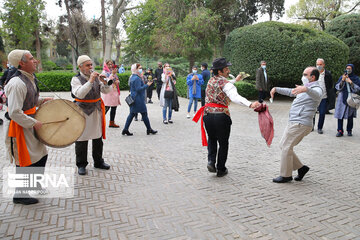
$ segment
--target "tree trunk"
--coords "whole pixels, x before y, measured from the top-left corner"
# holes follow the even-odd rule
[[[195,60],[193,56],[190,56],[189,59],[189,65],[190,63],[189,69],[189,73],[193,72],[192,71],[192,69],[195,63]]]
[[[76,60],[76,56],[74,46],[75,46],[74,41],[75,43],[74,38],[75,38],[73,29],[72,28],[72,19],[69,6],[69,0],[64,0],[68,17],[68,22],[70,31],[69,38],[70,36],[70,40],[72,51],[73,69],[74,72],[76,72],[77,67]]]
[[[117,54],[116,59],[120,65],[121,51],[121,42],[119,39],[116,43],[116,48]]]
[[[38,27],[35,31],[36,45],[36,57],[38,61],[38,72],[42,72],[41,54],[41,52],[40,35]]]
[[[102,36],[103,52],[103,58],[105,54],[106,38],[106,30],[105,13],[105,0],[101,0],[101,6],[102,22]]]

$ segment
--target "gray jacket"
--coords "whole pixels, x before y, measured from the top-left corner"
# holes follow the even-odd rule
[[[323,89],[322,89],[317,81],[311,83],[306,87],[308,88],[307,92],[301,93],[296,96],[291,93],[292,89],[288,88],[280,88],[276,87],[276,92],[280,94],[292,97],[296,97],[291,106],[289,114],[289,121],[292,122],[299,123],[306,126],[312,126],[313,122],[313,118],[320,103],[322,98],[323,93]]]

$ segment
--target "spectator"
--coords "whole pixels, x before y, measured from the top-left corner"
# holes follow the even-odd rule
[[[151,134],[155,134],[158,132],[151,128],[150,123],[147,112],[145,101],[145,93],[146,89],[151,83],[144,84],[142,77],[142,71],[143,73],[142,66],[138,63],[132,65],[131,70],[132,74],[130,78],[130,94],[134,100],[134,104],[130,106],[130,112],[127,118],[126,123],[122,132],[122,135],[132,136],[133,134],[129,132],[129,128],[133,118],[134,118],[137,113],[141,113],[144,123],[147,129],[147,135]]]
[[[202,75],[197,73],[198,70],[196,66],[195,65],[192,69],[192,73],[190,73],[187,77],[187,84],[189,87],[189,102],[188,109],[187,118],[190,118],[190,113],[193,102],[194,102],[194,116],[198,108],[197,107],[198,99],[202,98],[201,97],[201,88],[204,83],[204,81]]]
[[[163,123],[166,124],[170,123],[171,124],[173,123],[172,118],[172,104],[174,96],[174,87],[176,83],[176,79],[175,74],[170,67],[171,66],[167,63],[164,64],[164,69],[163,73],[161,77],[162,81],[162,86],[160,94],[160,106],[163,107]],[[166,118],[167,108],[168,110],[168,118]]]
[[[152,99],[152,95],[154,87],[154,81],[155,75],[153,74],[153,70],[150,68],[148,68],[147,72],[145,74],[146,79],[146,83],[151,82],[151,85],[148,87],[147,92],[148,103],[151,104],[153,103],[151,99]]]
[[[330,100],[331,103],[333,97],[335,97],[329,92],[333,91],[333,87],[332,76],[330,72],[331,71],[325,70],[325,63],[324,59],[319,58],[316,62],[317,69],[319,70],[320,74],[319,79],[318,81],[323,90],[323,94],[322,99],[318,108],[319,113],[319,117],[317,130],[319,134],[323,134],[323,127],[325,119],[325,115],[328,108],[327,107]],[[315,123],[315,115],[314,117],[314,125]]]
[[[343,119],[347,119],[347,135],[352,137],[353,119],[356,118],[357,113],[357,109],[351,107],[347,104],[348,90],[348,85],[351,92],[355,92],[360,91],[360,80],[358,76],[354,72],[354,64],[347,64],[346,68],[346,72],[340,77],[335,87],[339,92],[337,99],[334,117],[338,119],[338,124],[336,137],[342,137],[344,132],[343,129]]]
[[[156,83],[156,90],[158,97],[159,100],[160,98],[160,94],[162,86],[162,78],[163,70],[162,63],[160,62],[158,62],[158,67],[155,71],[155,76],[154,80]]]
[[[272,84],[269,78],[268,74],[266,70],[266,61],[261,61],[261,65],[260,68],[257,69],[256,74],[256,88],[259,92],[259,101],[262,102],[268,95],[269,97],[269,93]]]
[[[122,63],[118,71],[120,74],[125,73],[125,69]]]
[[[202,73],[201,74],[203,78],[205,84],[201,85],[201,105],[204,106],[205,104],[206,90],[207,84],[211,76],[211,74],[209,70],[206,68],[208,68],[208,64],[206,63],[202,63],[201,66]]]

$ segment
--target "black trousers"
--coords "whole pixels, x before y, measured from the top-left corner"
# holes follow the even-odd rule
[[[230,117],[224,113],[218,114],[207,114],[204,118],[205,127],[208,135],[208,163],[217,163],[216,168],[224,172],[226,169],[225,165],[227,160],[228,150],[229,143],[228,142],[230,134],[232,121]],[[218,142],[219,144],[219,151],[217,147]],[[216,154],[217,156],[217,162],[216,159]]]
[[[156,88],[157,96],[158,94],[158,99],[160,99],[160,94],[162,86],[162,84],[157,83]]]
[[[38,162],[32,164],[26,167],[21,167],[18,165],[16,165],[16,174],[44,174],[45,170],[45,166],[47,161],[48,155],[43,156]],[[16,189],[16,193],[14,196],[17,198],[28,197],[28,195],[27,191],[32,190],[41,190],[42,188],[41,184],[37,183],[37,186],[33,188],[28,188],[30,187],[25,188],[21,188],[17,187]]]
[[[147,99],[148,97],[150,101],[151,100],[153,92],[154,86],[154,84],[151,84],[147,89]]]
[[[205,89],[201,89],[201,102],[202,108],[205,104],[206,90]]]
[[[110,121],[114,121],[115,119],[116,112],[117,106],[110,106],[112,107],[108,106],[105,106],[105,115],[109,110],[111,107],[110,116]]]
[[[263,102],[261,101],[265,100],[265,98],[270,96],[270,93],[267,91],[259,91],[259,99],[258,97],[259,102]]]
[[[76,141],[75,143],[76,163],[77,167],[86,167],[88,164],[87,158],[88,146],[88,141]],[[103,142],[101,137],[97,139],[92,139],[92,155],[94,162],[94,166],[98,166],[101,165],[104,161],[102,157],[103,149]]]

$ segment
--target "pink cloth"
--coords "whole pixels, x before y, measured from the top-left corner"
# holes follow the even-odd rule
[[[115,84],[115,79],[116,80],[118,80],[118,77],[113,75],[110,75],[109,79],[112,79],[114,82],[112,85],[112,89],[109,93],[105,94],[101,93],[101,96],[104,102],[105,106],[110,106],[112,107],[120,105],[120,93],[119,86]]]
[[[268,109],[268,107],[266,104],[262,104],[262,105],[255,109],[253,110],[257,112],[258,112],[258,118],[260,131],[268,146],[269,148],[271,144],[274,136],[273,119]]]

